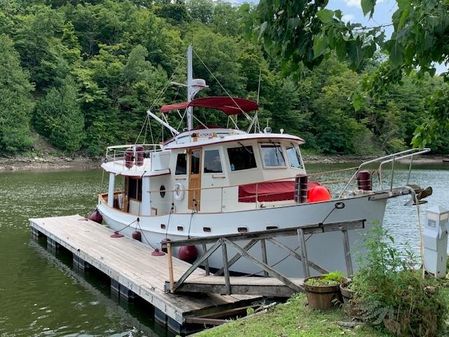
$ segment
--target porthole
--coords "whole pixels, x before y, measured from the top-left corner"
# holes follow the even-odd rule
[[[164,185],[161,185],[160,190],[160,194],[161,198],[164,198],[166,194],[166,189]]]

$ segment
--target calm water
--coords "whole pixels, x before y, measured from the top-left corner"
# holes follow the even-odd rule
[[[31,217],[51,216],[88,213],[95,204],[97,194],[105,189],[100,171],[87,171],[81,172],[62,171],[58,172],[39,172],[0,173],[0,336],[167,336],[165,330],[152,322],[150,308],[131,305],[126,307],[110,297],[108,288],[93,279],[89,280],[71,271],[70,267],[61,259],[55,258],[38,244],[30,239],[27,219]],[[419,240],[416,211],[416,207],[402,206],[410,197],[404,197],[391,200],[388,205],[385,221],[385,227],[389,228],[401,246],[408,241],[412,247],[418,248]],[[429,167],[420,166],[415,172],[412,181],[425,186],[431,185],[434,189],[434,195],[428,199],[430,204],[437,204],[449,209],[449,164]],[[333,167],[310,167],[313,170],[327,170]],[[423,217],[426,206],[421,206],[421,210]],[[399,172],[404,177],[406,172]]]

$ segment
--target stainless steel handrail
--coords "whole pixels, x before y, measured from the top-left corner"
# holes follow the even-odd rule
[[[106,153],[105,157],[108,161],[111,160],[116,161],[114,160],[119,160],[124,159],[124,154],[127,149],[131,148],[135,150],[136,146],[140,146],[144,147],[144,150],[154,152],[159,152],[163,150],[161,145],[159,144],[124,144],[126,145],[122,145],[110,146],[106,148]]]
[[[390,185],[390,192],[393,188],[394,170],[394,163],[399,160],[410,158],[412,159],[416,156],[426,153],[430,152],[430,148],[423,148],[421,149],[410,149],[387,155],[381,157],[366,161],[360,164],[355,173],[351,177],[343,189],[339,196],[340,198],[354,180],[362,168],[374,163],[380,163],[377,169],[379,173],[379,177],[381,189],[383,189],[382,180],[382,169],[383,165],[387,163],[392,162],[392,175]],[[410,173],[408,176],[407,183],[408,183],[410,177]],[[411,165],[408,169],[411,170]]]

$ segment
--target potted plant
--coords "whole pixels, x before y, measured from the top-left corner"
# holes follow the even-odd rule
[[[314,276],[306,278],[304,282],[304,288],[308,301],[309,306],[314,309],[330,309],[335,301],[341,301],[340,285],[345,279],[341,272],[332,272],[327,274],[319,276]]]

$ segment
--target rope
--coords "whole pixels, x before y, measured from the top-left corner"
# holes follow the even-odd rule
[[[133,221],[129,224],[120,229],[121,230],[119,230],[115,232],[119,233],[125,229],[129,227],[135,222],[137,221],[137,222],[139,221],[139,217],[137,217],[136,220]]]
[[[197,54],[195,50],[192,48],[195,55],[199,59],[202,64],[211,75],[217,82],[221,88],[226,94],[241,111],[245,116],[247,118],[251,120],[251,119],[247,113],[239,106],[235,100],[221,83],[218,79],[207,66],[203,61],[201,57]]]
[[[147,239],[144,231],[140,225],[140,221],[137,221],[137,224],[144,238],[147,243],[152,249],[156,249],[155,247],[151,245],[150,241]]]
[[[162,97],[162,96],[167,90],[170,85],[172,80],[174,77],[177,70],[176,68],[175,70],[172,74],[168,80],[166,84],[159,92],[156,97],[153,101],[149,109],[150,110],[152,110]],[[148,118],[149,121],[149,119],[148,115],[147,115],[145,120],[136,139],[135,144],[137,144],[140,137],[146,124]],[[152,141],[154,144],[154,139],[152,135]]]
[[[358,170],[359,167],[351,167],[349,168],[341,169],[329,171],[315,172],[308,175],[311,176],[318,176],[326,174],[337,173],[348,171],[354,171]]]

